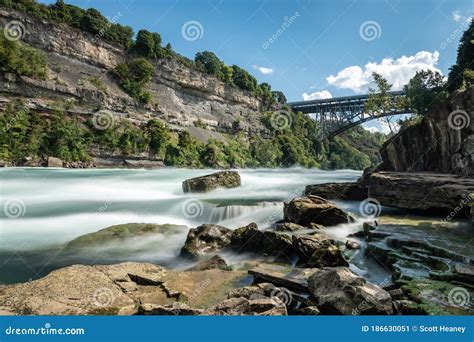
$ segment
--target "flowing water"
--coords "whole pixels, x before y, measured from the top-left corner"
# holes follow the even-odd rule
[[[319,183],[355,181],[362,173],[352,170],[324,171],[313,169],[252,169],[239,170],[242,180],[242,186],[235,189],[223,189],[204,194],[183,194],[181,186],[183,180],[211,173],[216,170],[163,169],[154,170],[87,169],[4,168],[0,170],[0,204],[3,209],[0,215],[0,282],[8,283],[21,282],[40,277],[57,268],[79,262],[94,264],[128,261],[147,261],[172,267],[180,267],[174,262],[189,230],[184,228],[178,234],[133,239],[106,252],[79,256],[74,259],[62,257],[61,251],[65,244],[75,238],[115,224],[139,222],[164,224],[168,223],[195,227],[203,223],[215,223],[233,229],[255,221],[261,229],[266,229],[283,218],[283,201],[301,195],[306,185]],[[352,269],[374,281],[382,281],[388,274],[383,268],[365,259],[362,254],[353,259]],[[344,241],[347,234],[361,229],[361,220],[353,224],[329,228],[327,232]],[[359,202],[336,202],[340,207],[357,214]]]

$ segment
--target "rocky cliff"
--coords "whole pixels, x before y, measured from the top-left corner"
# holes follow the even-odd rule
[[[450,173],[465,175],[474,175],[474,87],[462,92],[454,94],[446,104],[438,106],[424,117],[420,123],[406,128],[384,144],[381,150],[381,155],[383,160],[382,169],[388,171],[398,171],[417,172],[424,171]]]
[[[22,41],[45,52],[48,58],[48,79],[43,81],[6,74],[0,76],[0,108],[14,99],[23,99],[29,107],[44,110],[55,108],[61,103],[70,114],[91,115],[100,110],[107,110],[110,114],[128,118],[133,121],[146,121],[152,118],[158,118],[167,122],[176,130],[188,129],[198,139],[205,140],[213,134],[207,131],[228,132],[238,126],[239,131],[259,133],[264,133],[265,129],[260,122],[259,100],[250,93],[233,86],[225,84],[214,77],[186,67],[178,61],[168,58],[154,62],[155,76],[148,89],[152,96],[151,105],[142,106],[121,90],[108,72],[125,59],[126,50],[90,34],[63,24],[56,24],[29,16],[12,10],[0,9],[0,26],[4,27],[6,23],[16,20],[21,22],[26,27]],[[199,118],[199,127],[194,127]]]

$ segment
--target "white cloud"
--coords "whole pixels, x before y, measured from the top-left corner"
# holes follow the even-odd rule
[[[465,24],[469,24],[470,22],[473,18],[473,16],[464,16],[461,11],[457,10],[456,10],[452,12],[452,18],[454,22]]]
[[[259,71],[261,74],[265,75],[269,75],[273,74],[274,70],[275,69],[265,67],[257,66],[258,65],[253,65],[253,67],[254,69]]]
[[[452,12],[452,19],[456,22],[460,22],[462,20],[462,16],[460,11],[458,10]]]
[[[321,91],[315,92],[309,94],[307,93],[303,93],[302,96],[304,101],[322,99],[326,99],[331,98],[333,97],[331,93],[329,91],[325,90]]]
[[[382,75],[389,83],[393,84],[392,90],[400,90],[414,75],[417,71],[426,70],[440,71],[436,66],[439,59],[439,52],[421,51],[412,56],[403,56],[397,59],[389,58],[384,58],[380,63],[372,62],[367,63],[363,68],[359,66],[350,66],[340,71],[335,75],[331,75],[325,79],[329,84],[338,88],[345,89],[350,89],[357,93],[367,92],[369,87],[373,86],[372,73],[376,72]]]

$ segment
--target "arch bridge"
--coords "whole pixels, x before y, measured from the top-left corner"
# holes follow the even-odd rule
[[[376,119],[391,116],[412,113],[408,108],[402,110],[394,109],[388,112],[380,113],[368,113],[365,109],[365,105],[369,98],[369,94],[313,100],[287,103],[295,112],[301,112],[307,114],[314,114],[315,120],[319,122],[322,128],[322,137],[332,137],[338,135],[351,128],[366,122]],[[406,94],[402,91],[394,91],[389,94],[395,98]]]

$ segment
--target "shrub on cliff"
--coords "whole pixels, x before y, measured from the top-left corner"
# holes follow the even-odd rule
[[[2,33],[0,36],[0,71],[12,73],[19,75],[42,79],[45,79],[47,75],[47,58],[45,54],[23,43],[7,40]]]
[[[151,96],[145,89],[146,84],[151,80],[154,73],[154,68],[152,64],[144,58],[139,58],[128,62],[119,64],[112,73],[117,77],[120,87],[132,97],[143,103],[147,103],[151,100]]]
[[[98,37],[120,45],[127,48],[132,43],[133,31],[130,27],[115,23],[116,17],[111,22],[98,11],[94,9],[85,10],[76,6],[65,4],[63,0],[58,0],[55,4],[47,5],[41,4],[34,0],[0,0],[0,6],[20,11],[28,14],[37,17],[59,23],[64,23],[88,32]]]
[[[416,113],[422,115],[426,114],[430,109],[444,101],[447,97],[447,93],[445,89],[446,82],[443,76],[439,72],[435,72],[431,70],[424,70],[416,73],[415,75],[404,88],[409,107]]]

